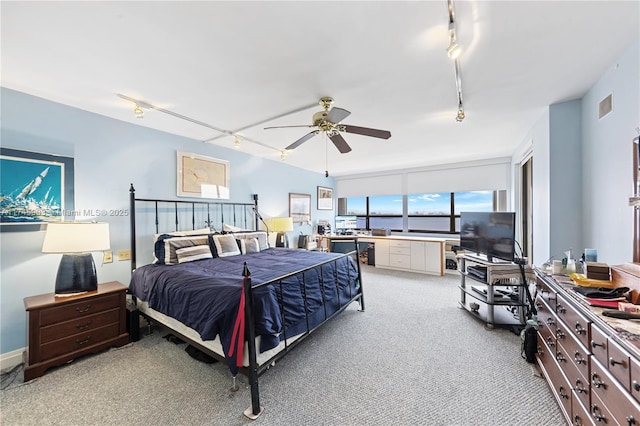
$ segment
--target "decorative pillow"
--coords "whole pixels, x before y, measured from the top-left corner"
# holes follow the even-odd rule
[[[237,232],[233,233],[234,237],[239,240],[257,238],[258,240],[260,251],[265,250],[269,248],[267,235],[266,231],[248,231],[244,232]]]
[[[206,227],[200,229],[192,230],[178,231],[159,234],[155,234],[153,239],[154,249],[154,254],[153,263],[162,263],[158,261],[161,257],[158,256],[158,248],[157,241],[162,237],[163,240],[168,238],[177,237],[196,235],[205,235],[211,232],[210,228]]]
[[[212,254],[209,245],[200,245],[182,248],[176,250],[176,254],[178,259],[178,263],[183,263],[190,262],[203,259],[208,259],[212,258]]]
[[[259,243],[258,238],[247,238],[243,239],[237,239],[240,245],[240,249],[242,254],[247,254],[260,252],[260,247]]]
[[[216,235],[212,236],[218,257],[225,257],[237,255],[241,254],[240,249],[233,235],[229,234],[223,235]]]
[[[155,253],[157,257],[157,264],[168,264],[166,265],[178,264],[178,257],[176,253],[176,250],[187,247],[203,245],[208,245],[209,241],[208,233],[207,235],[198,235],[179,237],[173,237],[169,235],[165,236],[161,235],[155,245],[156,247]]]

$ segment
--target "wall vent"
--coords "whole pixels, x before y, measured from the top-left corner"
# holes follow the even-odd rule
[[[612,94],[610,94],[602,100],[599,104],[599,119],[601,119],[612,111]]]

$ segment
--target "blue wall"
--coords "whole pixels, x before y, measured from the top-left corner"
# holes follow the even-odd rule
[[[176,151],[186,151],[230,161],[231,202],[251,202],[251,194],[259,194],[260,213],[265,217],[288,216],[288,192],[311,194],[312,221],[315,225],[318,219],[333,221],[334,211],[316,210],[317,186],[335,187],[333,178],[291,166],[284,162],[267,160],[237,151],[158,131],[73,108],[5,88],[0,88],[2,120],[1,137],[2,147],[75,157],[75,210],[94,209],[129,209],[129,183],[135,184],[138,197],[176,199]],[[0,235],[0,355],[25,347],[27,333],[23,297],[52,292],[60,256],[40,253],[45,231],[31,232],[5,232]],[[100,282],[116,280],[128,285],[130,274],[130,262],[113,259],[113,263],[102,265],[101,254],[94,254]],[[129,217],[99,217],[110,224],[111,248],[113,252],[129,248]],[[305,224],[296,227],[289,235],[292,245],[296,242],[295,237],[300,232],[311,234],[311,227]]]

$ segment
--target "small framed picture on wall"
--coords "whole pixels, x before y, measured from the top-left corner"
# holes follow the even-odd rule
[[[317,186],[317,210],[333,210],[333,189],[327,187]]]

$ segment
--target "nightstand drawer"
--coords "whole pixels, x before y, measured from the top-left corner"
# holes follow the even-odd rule
[[[63,339],[50,342],[41,346],[41,361],[53,358],[60,355],[68,354],[75,351],[84,349],[91,346],[115,337],[119,335],[120,323],[114,323],[107,326],[103,327],[87,332],[74,335]]]
[[[111,309],[120,307],[120,294],[109,294],[103,296],[95,297],[88,299],[41,311],[40,322],[40,327],[45,326],[60,322],[69,320],[83,316],[90,315]]]
[[[85,316],[61,323],[51,325],[42,328],[40,334],[42,344],[46,343],[76,334],[93,330],[112,323],[118,323],[120,316],[120,308],[111,309],[111,310],[88,316]]]

